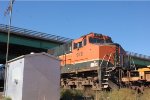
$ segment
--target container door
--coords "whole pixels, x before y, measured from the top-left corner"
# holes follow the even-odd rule
[[[146,74],[146,80],[149,81],[150,81],[150,74]]]
[[[145,72],[145,77],[147,81],[150,81],[150,72]]]

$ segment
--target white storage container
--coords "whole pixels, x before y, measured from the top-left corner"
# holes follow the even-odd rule
[[[53,56],[46,53],[34,53],[36,54],[32,54],[21,56],[10,61],[9,60],[7,71],[6,88],[5,95],[11,97],[12,99],[13,100],[59,100],[60,98],[60,60]]]

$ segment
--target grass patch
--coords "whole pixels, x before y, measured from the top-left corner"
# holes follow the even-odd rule
[[[82,92],[78,90],[74,90],[68,89],[66,90],[61,90],[61,100],[82,100],[82,96],[83,96]]]
[[[86,90],[82,91],[78,90],[70,90],[72,89],[66,90],[62,90],[61,93],[61,100],[150,100],[150,89],[145,89],[143,94],[139,94],[134,90],[133,90],[126,88],[121,88],[123,89],[108,91],[110,92],[104,91],[98,91]],[[85,99],[86,97],[90,97],[92,99]]]
[[[109,92],[105,91],[102,91],[98,93],[98,97],[97,98],[96,96],[97,100],[136,100],[137,95],[135,91],[130,89],[121,89],[117,90],[113,90]]]

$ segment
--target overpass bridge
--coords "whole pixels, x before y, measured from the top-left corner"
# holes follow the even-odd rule
[[[71,40],[71,39],[54,35],[44,33],[30,30],[16,27],[11,26],[10,33],[10,42],[9,55],[8,59],[11,59],[21,55],[28,54],[32,52],[46,52],[47,50],[48,49],[61,45]],[[8,25],[6,25],[0,24],[0,64],[4,64],[5,62],[6,46],[7,41],[8,27],[9,29]]]
[[[54,35],[44,33],[30,30],[16,27],[11,26],[10,44],[9,55],[9,59],[11,59],[21,55],[28,54],[32,52],[47,52],[47,50],[63,44],[69,41],[71,41],[71,39],[69,38],[62,37]],[[8,25],[6,25],[0,24],[0,64],[4,64],[5,63],[6,45],[7,39]],[[132,62],[133,61],[135,65],[140,66],[145,66],[150,65],[150,56],[148,56],[140,54],[129,52],[127,52],[128,56],[128,57],[132,58]]]
[[[134,64],[138,67],[144,67],[150,65],[150,56],[145,55],[132,52],[126,51],[126,54],[129,55],[125,57],[127,58],[128,60],[129,58],[132,63],[133,64]]]

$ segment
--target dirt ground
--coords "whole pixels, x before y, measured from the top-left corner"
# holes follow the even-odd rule
[[[3,96],[2,98],[3,92],[0,92],[0,100],[3,100]]]

